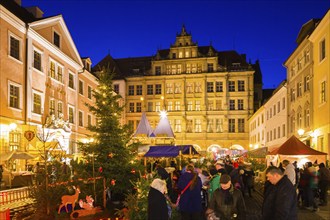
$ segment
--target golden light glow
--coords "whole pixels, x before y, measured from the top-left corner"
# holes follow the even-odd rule
[[[11,123],[9,126],[10,130],[16,130],[17,126],[17,124],[15,123]]]
[[[166,110],[161,110],[159,116],[160,114],[160,118],[167,118],[167,114],[168,115]]]
[[[300,129],[297,131],[299,136],[300,136],[304,135],[305,131],[302,129]]]

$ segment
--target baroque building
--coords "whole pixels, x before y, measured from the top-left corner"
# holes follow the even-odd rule
[[[0,0],[0,11],[0,80],[1,86],[0,101],[1,105],[0,112],[0,151],[1,157],[14,150],[32,153],[36,157],[43,143],[42,139],[50,150],[62,151],[64,155],[77,153],[77,142],[87,138],[89,132],[86,128],[88,124],[95,124],[95,118],[88,110],[84,104],[94,102],[91,92],[97,85],[96,77],[91,74],[91,60],[87,58],[81,58],[79,54],[68,29],[61,15],[44,18],[43,13],[38,7],[24,8],[19,0]],[[22,160],[16,160],[10,165],[12,170],[25,169]],[[0,162],[7,161],[8,158],[0,158]]]
[[[204,151],[211,150],[210,146],[216,146],[220,148],[230,148],[241,147],[247,149],[249,141],[248,128],[248,120],[258,105],[259,99],[254,100],[254,94],[262,94],[261,72],[258,63],[254,64],[247,63],[245,54],[239,54],[235,51],[218,51],[212,46],[200,46],[192,40],[192,35],[186,31],[185,25],[183,26],[180,33],[177,33],[175,41],[168,49],[158,50],[154,56],[116,59],[108,55],[94,67],[92,71],[98,71],[100,67],[109,66],[112,71],[116,73],[114,80],[114,87],[124,98],[126,105],[125,119],[135,130],[144,111],[152,128],[156,128],[159,117],[160,110],[167,110],[167,116],[175,135],[175,145],[192,144],[200,150]],[[169,144],[165,140],[154,144]],[[256,67],[260,71],[255,71]]]
[[[296,135],[309,146],[317,150],[329,153],[330,141],[330,100],[329,102],[330,93],[329,89],[330,69],[329,53],[330,49],[330,11],[329,9],[322,19],[312,19],[302,26],[296,40],[297,47],[285,62],[284,64],[287,69],[288,91],[288,115],[289,119],[288,124],[288,136]]]

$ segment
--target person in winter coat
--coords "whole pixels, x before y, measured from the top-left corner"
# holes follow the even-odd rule
[[[295,188],[290,181],[287,176],[283,174],[283,172],[280,168],[273,166],[269,166],[266,171],[266,175],[267,179],[271,185],[268,186],[264,194],[265,195],[264,200],[262,207],[262,220],[297,220],[297,201]]]
[[[217,172],[216,168],[213,166],[211,166],[210,169],[210,177],[208,193],[209,201],[211,200],[213,195],[214,191],[220,187],[220,178],[221,174]]]
[[[231,177],[227,174],[223,174],[220,178],[220,183],[221,187],[215,190],[212,198],[209,204],[209,207],[206,213],[213,213],[222,220],[228,220],[233,219],[246,220],[246,209],[244,199],[242,194],[240,190],[234,188],[231,182]]]
[[[178,189],[180,190],[181,194],[178,206],[179,206],[179,210],[181,215],[181,220],[200,220],[202,216],[202,200],[201,196],[202,184],[201,180],[197,173],[195,171],[194,165],[188,164],[185,171],[180,177],[178,183]],[[186,189],[183,193],[181,192],[185,189]]]
[[[158,178],[154,179],[150,186],[150,189],[148,195],[148,220],[168,220],[169,218],[168,212],[168,208],[165,195],[163,195],[167,192],[166,183],[165,181]]]
[[[329,188],[330,182],[330,171],[329,169],[325,167],[324,163],[320,163],[319,166],[319,180],[320,198],[320,205],[322,206],[327,205],[327,192]]]

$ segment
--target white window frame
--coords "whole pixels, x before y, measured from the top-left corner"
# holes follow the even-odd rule
[[[78,126],[80,127],[84,127],[84,112],[80,110],[78,112]],[[81,125],[80,123],[80,112],[82,117],[81,119],[83,120],[81,121],[82,123]]]
[[[44,74],[44,65],[43,67],[44,63],[43,60],[44,52],[36,47],[34,46],[33,45],[32,58],[33,56],[32,65],[33,69],[38,72]],[[34,51],[35,51],[40,54],[41,60],[40,59],[41,64],[41,68],[40,70],[34,67]]]
[[[52,42],[54,46],[58,47],[56,46],[58,45],[55,45],[54,38],[54,34],[55,32],[58,36],[59,34],[59,47],[57,48],[60,48],[61,50],[62,46],[62,35],[57,31],[53,28],[52,35]]]
[[[43,114],[44,110],[43,108],[44,104],[44,93],[40,92],[36,90],[32,89],[32,97],[31,101],[32,100],[31,104],[32,114],[37,115],[38,115],[38,116]],[[40,102],[41,102],[40,104],[41,110],[40,114],[35,112],[34,109],[34,94],[35,94],[39,95],[41,99]]]
[[[69,89],[74,90],[76,90],[76,76],[73,72],[69,71],[68,74],[68,85],[67,85]],[[73,88],[69,86],[69,80],[70,76],[69,78],[70,74],[73,76]]]
[[[22,111],[23,101],[23,96],[22,85],[19,84],[12,81],[8,81],[8,101],[7,99],[8,104],[8,108],[18,111]],[[19,88],[19,89],[18,106],[19,104],[18,108],[12,107],[10,105],[10,87],[11,85]]]
[[[70,124],[75,124],[75,118],[76,120],[75,113],[75,107],[71,105],[68,105],[68,113],[67,117]],[[70,121],[70,109],[74,110],[73,111],[73,121],[72,119],[73,122]]]
[[[20,63],[20,64],[24,63],[22,61],[22,53],[23,41],[21,37],[19,37],[13,33],[11,32],[9,32],[8,35],[8,57],[9,57],[14,60]],[[10,38],[12,37],[19,41],[19,56],[17,60],[16,58],[11,56],[10,54],[11,46],[11,42]]]
[[[80,79],[79,78],[78,85],[78,91],[79,95],[85,96],[84,95],[85,91],[84,93],[84,86],[85,84],[84,80]],[[81,89],[80,82],[82,83],[82,87]]]

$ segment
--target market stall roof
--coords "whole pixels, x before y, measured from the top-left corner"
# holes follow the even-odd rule
[[[326,153],[315,150],[301,142],[298,138],[293,135],[292,137],[291,137],[278,148],[270,152],[268,155],[278,155],[276,154],[285,155],[327,155]]]
[[[247,154],[249,157],[256,158],[265,158],[268,152],[268,147],[260,147],[262,148],[258,148],[247,152]]]
[[[185,155],[198,155],[198,153],[195,148],[191,145],[179,145],[175,146],[169,145],[160,145],[158,146],[150,146],[150,148],[148,152],[143,156],[146,157],[176,157],[180,154],[179,153],[181,149],[181,153]]]
[[[26,152],[19,151],[15,150],[16,151],[12,151],[7,153],[1,154],[0,159],[0,160],[5,161],[12,159],[21,159],[26,160],[33,159],[36,157]]]

